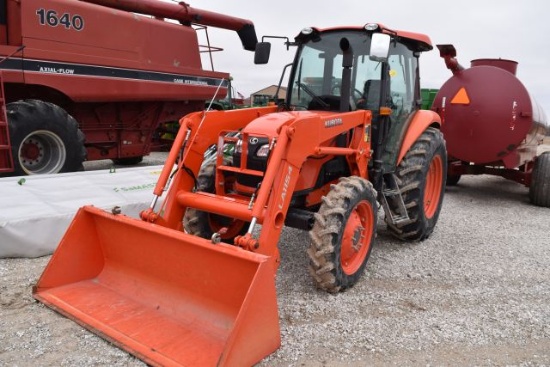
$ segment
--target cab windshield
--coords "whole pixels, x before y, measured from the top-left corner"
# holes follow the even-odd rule
[[[320,110],[337,110],[341,93],[342,75],[342,63],[343,55],[339,46],[341,38],[346,37],[351,45],[353,52],[353,63],[351,81],[351,109],[366,109],[377,111],[382,104],[392,108],[393,114],[409,113],[414,108],[414,89],[417,71],[418,60],[409,48],[398,42],[392,42],[388,63],[388,74],[383,79],[381,62],[371,60],[368,53],[370,49],[370,34],[362,31],[339,31],[337,32],[326,32],[302,45],[298,52],[296,67],[291,78],[289,86],[289,103],[295,109]],[[380,101],[380,89],[382,81],[388,83],[390,92],[386,101]]]

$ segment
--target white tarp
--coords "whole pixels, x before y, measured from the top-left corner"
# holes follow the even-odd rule
[[[49,175],[39,175],[19,177],[0,178],[0,258],[11,257],[36,257],[52,254],[80,206],[91,205],[107,210],[119,205],[123,214],[137,218],[140,211],[148,207],[153,197],[153,190],[163,166],[142,167],[119,169],[112,173],[107,170]]]

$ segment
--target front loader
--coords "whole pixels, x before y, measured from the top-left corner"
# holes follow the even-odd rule
[[[390,30],[379,24],[368,24],[364,27],[333,28],[326,30],[309,28],[302,31],[291,45],[298,46],[284,105],[226,111],[193,112],[180,120],[181,127],[156,186],[151,206],[142,212],[140,220],[86,206],[79,211],[34,289],[35,298],[150,364],[161,366],[242,366],[255,364],[280,346],[275,280],[280,258],[277,243],[284,226],[310,231],[309,267],[316,286],[331,293],[352,287],[363,273],[375,239],[379,202],[383,206],[389,231],[403,240],[423,240],[433,232],[441,207],[446,174],[446,152],[438,114],[421,109],[418,64],[419,53],[433,48],[427,35]],[[256,63],[267,62],[269,44],[261,42],[256,49]],[[169,188],[161,206],[156,203],[170,182]]]

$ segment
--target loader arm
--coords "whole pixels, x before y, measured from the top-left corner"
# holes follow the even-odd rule
[[[174,169],[174,164],[178,164],[176,173],[171,184],[172,189],[168,192],[164,206],[160,211],[165,212],[161,218],[152,207],[139,214],[143,220],[156,223],[174,229],[181,230],[181,220],[184,210],[179,206],[175,205],[174,194],[179,191],[191,192],[195,183],[193,177],[197,177],[199,170],[204,158],[204,152],[211,146],[217,143],[220,126],[233,130],[241,129],[254,119],[275,111],[277,107],[260,107],[239,110],[198,112],[187,115],[180,120],[180,128],[170,152],[154,190],[155,197],[161,197]],[[179,159],[183,150],[183,159]]]
[[[299,118],[281,128],[282,138],[277,145],[273,154],[273,160],[269,162],[264,180],[258,194],[258,198],[252,210],[252,217],[257,219],[263,226],[258,242],[257,252],[270,256],[278,263],[279,259],[277,244],[279,239],[294,190],[300,174],[300,169],[308,157],[323,154],[342,155],[347,157],[350,163],[352,174],[367,178],[367,164],[370,157],[370,144],[365,135],[367,128],[371,121],[371,115],[369,111],[357,111],[334,115]],[[350,130],[354,130],[353,139],[348,147],[330,147],[323,144]],[[341,125],[332,126],[332,121],[341,119]],[[281,157],[280,163],[274,159]]]
[[[211,114],[200,124],[198,120],[200,113],[190,116],[182,120],[182,125],[190,127],[193,131],[189,146],[168,194],[163,214],[155,222],[176,229],[180,229],[183,216],[188,207],[206,212],[243,220],[253,224],[246,235],[235,239],[235,244],[242,248],[269,256],[278,264],[279,258],[277,244],[301,168],[308,157],[329,154],[346,156],[353,175],[367,177],[367,163],[370,156],[370,143],[367,134],[371,119],[371,112],[362,110],[346,113],[329,113],[292,112],[273,114],[262,114],[265,109],[254,109],[247,112],[243,110],[233,111],[222,111]],[[219,126],[235,128],[244,128],[248,121],[248,126],[242,132],[244,141],[256,134],[269,135],[277,141],[271,154],[256,199],[244,196],[193,192],[193,180],[185,167],[197,174],[206,149],[218,140]],[[348,146],[340,147],[329,146],[329,143],[338,136],[353,130],[351,141]],[[253,239],[251,235],[253,227],[257,223],[263,225],[259,239]],[[228,170],[232,172],[246,172],[244,167],[221,167],[217,170]],[[222,147],[218,146],[218,162],[223,152]],[[250,119],[255,115],[259,116],[252,123]],[[201,128],[194,128],[198,122]]]

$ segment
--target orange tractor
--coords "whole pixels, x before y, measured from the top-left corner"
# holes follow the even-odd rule
[[[420,54],[433,48],[426,35],[392,30],[376,23],[360,27],[303,30],[290,45],[298,47],[290,75],[287,99],[279,106],[223,111],[197,112],[185,116],[154,192],[154,199],[138,220],[92,207],[81,208],[34,289],[35,298],[149,363],[161,366],[242,366],[254,364],[277,349],[281,342],[274,280],[280,259],[277,244],[284,225],[310,231],[311,242],[307,251],[315,284],[332,293],[351,287],[363,273],[375,238],[379,202],[383,206],[389,231],[404,240],[423,240],[433,232],[441,209],[446,175],[446,151],[437,113],[421,109],[418,60]],[[255,63],[268,62],[270,44],[262,42],[257,44]],[[162,206],[157,202],[171,182]]]

